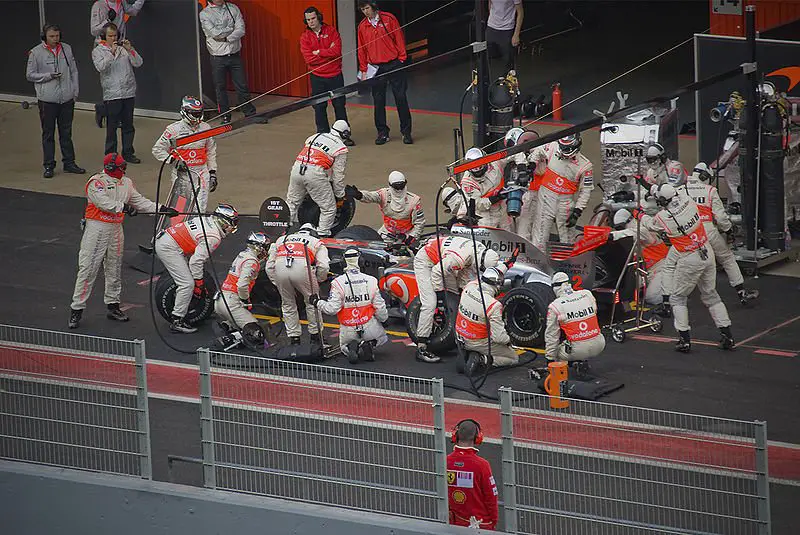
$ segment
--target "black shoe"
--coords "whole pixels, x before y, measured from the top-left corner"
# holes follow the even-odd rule
[[[351,138],[347,138],[343,140],[344,145],[350,147],[354,146],[357,144]]]
[[[410,133],[406,134],[403,134],[402,139],[403,143],[408,145],[413,144],[413,139]]]
[[[375,140],[375,144],[378,145],[382,145],[386,144],[389,140],[389,135],[387,134],[379,134]]]
[[[719,348],[725,350],[730,350],[734,349],[735,342],[730,329],[730,326],[726,327],[720,327],[719,329],[721,336],[720,341],[718,345]]]
[[[348,362],[351,364],[357,364],[359,361],[359,340],[352,340],[346,345],[348,352]]]
[[[71,309],[70,319],[69,320],[68,327],[71,329],[75,329],[79,327],[80,322],[82,315],[82,310],[77,310]]]
[[[290,337],[290,344],[293,345],[300,345],[301,341],[301,338],[299,337]]]
[[[480,369],[487,365],[487,358],[486,356],[476,352],[470,352],[470,354],[465,365],[465,370],[464,372],[468,377],[476,375]]]
[[[119,304],[108,304],[107,307],[108,308],[107,317],[109,319],[121,322],[125,322],[129,321],[129,317],[119,308]]]
[[[85,174],[86,170],[80,167],[76,163],[72,162],[64,165],[64,172],[68,173],[77,174]]]
[[[49,179],[54,177],[54,168],[52,167],[44,167],[43,177]]]
[[[679,352],[685,353],[689,353],[691,348],[690,335],[690,331],[679,331],[679,339],[675,346],[675,350]]]
[[[590,366],[588,362],[589,361],[582,360],[578,361],[570,361],[569,366],[572,372],[577,380],[585,380],[590,377]]]
[[[750,289],[741,289],[737,291],[737,293],[739,298],[742,305],[746,305],[750,302],[758,298],[759,294],[758,290]]]
[[[361,351],[360,357],[367,362],[375,362],[374,349],[373,345],[371,341],[362,341],[360,345]]]
[[[232,116],[228,114],[223,116],[221,124],[224,125],[230,124],[232,119]]]
[[[173,320],[170,326],[170,330],[175,333],[188,334],[197,332],[198,329],[186,323],[184,319],[173,316]]]
[[[138,156],[132,155],[123,155],[123,159],[127,162],[133,164],[140,164],[142,160],[137,157]]]
[[[430,363],[437,363],[441,361],[441,358],[427,351],[426,347],[417,347],[416,360],[423,362]]]

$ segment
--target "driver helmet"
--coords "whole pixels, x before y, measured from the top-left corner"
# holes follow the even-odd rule
[[[467,161],[472,161],[477,160],[487,155],[481,148],[473,147],[468,149],[463,158]],[[485,164],[469,171],[474,177],[481,177],[487,172],[488,168],[488,164]]]
[[[577,133],[562,137],[557,141],[559,152],[563,157],[570,158],[578,153],[582,145],[582,139],[580,133]]]
[[[567,293],[571,293],[573,290],[569,281],[569,277],[566,273],[562,272],[556,272],[552,277],[551,281],[551,285],[556,296],[556,297],[560,297]]]
[[[499,263],[500,259],[498,253],[492,249],[488,248],[484,248],[484,249],[480,256],[480,260],[478,268],[482,271],[495,267]]]
[[[198,126],[203,119],[203,110],[204,112],[202,101],[196,97],[187,95],[183,97],[181,104],[180,114],[185,122],[191,126],[194,127]]]
[[[238,225],[239,215],[237,210],[232,205],[224,203],[220,203],[211,215],[217,223],[224,234],[234,234],[238,229]]]
[[[257,232],[253,231],[248,237],[246,243],[247,248],[251,250],[261,261],[266,258],[270,244],[270,239],[262,232]]]
[[[623,208],[617,211],[614,215],[613,221],[613,225],[616,230],[621,230],[625,229],[629,221],[631,221],[633,217],[632,213],[628,210]]]

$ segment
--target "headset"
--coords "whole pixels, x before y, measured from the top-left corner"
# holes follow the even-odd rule
[[[480,425],[477,421],[470,418],[468,418],[460,421],[455,425],[451,433],[451,442],[457,445],[458,441],[458,437],[457,436],[460,425],[466,422],[471,422],[476,425],[477,429],[477,433],[474,442],[475,445],[479,445],[483,442],[484,436]]]
[[[113,172],[119,169],[125,170],[127,165],[118,165],[115,161],[119,158],[119,154],[115,152],[111,154],[112,157],[110,162],[104,165],[104,170],[109,172]]]
[[[305,17],[305,15],[311,13],[315,13],[321,26],[324,22],[324,18],[322,13],[314,6],[311,6],[304,11],[304,17],[303,22],[306,27],[308,27]]]
[[[61,38],[63,36],[62,32],[59,26],[56,24],[45,23],[42,29],[40,36],[41,41],[46,42],[46,33],[50,30],[58,31]]]
[[[101,30],[101,34],[104,41],[107,41],[107,30],[109,29],[113,29],[118,32],[117,33],[117,39],[119,40],[121,36],[120,36],[118,27],[115,23],[111,22],[106,22],[108,23],[104,24]]]

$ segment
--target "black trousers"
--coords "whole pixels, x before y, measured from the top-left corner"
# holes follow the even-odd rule
[[[251,99],[248,87],[246,72],[239,53],[227,56],[210,56],[213,77],[215,85],[219,113],[223,114],[230,111],[227,89],[227,75],[229,72],[235,89],[237,93],[238,101],[240,106]],[[246,115],[250,115],[256,112],[254,105],[252,103],[242,106],[239,110]]]
[[[505,69],[504,75],[510,70],[515,69],[515,59],[516,49],[511,42],[515,30],[498,30],[487,26],[486,33],[486,39],[489,50],[490,57],[500,57],[504,65]]]
[[[386,121],[386,96],[387,84],[391,86],[400,122],[401,134],[410,134],[412,129],[412,119],[406,94],[407,90],[407,78],[405,70],[391,75],[387,75],[371,87],[374,106],[374,122],[379,135],[383,134],[388,135],[390,130]],[[389,72],[403,66],[403,63],[398,60],[394,60],[388,63],[378,65],[376,76]]]
[[[333,77],[321,77],[311,73],[310,78],[312,96],[338,89],[344,86],[343,73]],[[330,131],[330,127],[327,114],[327,100],[313,106],[317,133],[326,133]],[[333,99],[331,99],[336,120],[343,120],[347,121],[347,115],[345,105],[345,97],[341,96]]]
[[[135,152],[133,145],[135,130],[133,122],[134,112],[134,97],[130,98],[104,101],[107,112],[107,122],[106,129],[105,150],[104,154],[117,153],[117,131],[118,125],[121,125],[122,149],[121,153],[123,157],[129,156],[133,156]]]
[[[72,127],[74,112],[74,99],[62,104],[38,101],[42,133],[43,161],[44,167],[54,168],[56,164],[55,155],[55,133],[57,125],[59,141],[62,157],[62,163],[66,165],[75,162],[75,154],[72,139]]]

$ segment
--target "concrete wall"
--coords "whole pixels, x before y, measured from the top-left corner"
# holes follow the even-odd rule
[[[287,501],[136,479],[4,461],[0,461],[0,515],[3,533],[33,535],[59,533],[112,533],[116,535],[202,535],[238,533],[243,534],[296,535],[323,533],[327,535],[439,535],[477,533],[473,530],[428,522]]]

